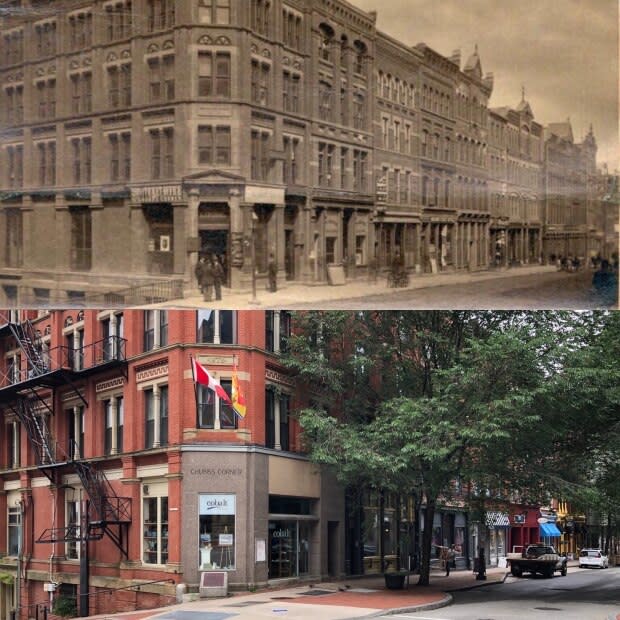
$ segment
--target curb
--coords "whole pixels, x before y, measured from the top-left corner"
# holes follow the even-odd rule
[[[453,603],[453,597],[450,593],[445,593],[444,597],[437,601],[429,603],[405,607],[379,610],[362,616],[351,617],[344,620],[360,620],[368,618],[376,618],[384,616],[408,613],[414,613],[422,611],[428,611],[448,606]]]
[[[487,587],[504,583],[509,575],[510,575],[510,571],[507,571],[501,580],[496,580],[486,581],[472,585],[447,589],[446,592],[450,592],[467,591],[483,587]]]

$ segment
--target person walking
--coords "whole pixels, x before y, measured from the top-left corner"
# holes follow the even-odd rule
[[[212,300],[212,292],[214,281],[213,265],[211,259],[204,259],[200,272],[201,276],[200,284],[203,294],[203,301],[208,302]]]
[[[195,275],[197,283],[201,293],[204,295],[203,284],[202,285],[204,267],[205,267],[205,256],[200,256],[196,264],[195,269]]]
[[[457,555],[456,547],[453,543],[448,550],[447,548],[446,559],[446,576],[450,576],[450,570],[454,563]]]
[[[223,267],[220,261],[218,256],[214,255],[212,263],[213,267],[213,276],[216,300],[222,300],[222,285],[225,275]]]

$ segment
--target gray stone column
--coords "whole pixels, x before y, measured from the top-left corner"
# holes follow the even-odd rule
[[[104,208],[100,192],[93,192],[91,195],[91,202],[90,206],[91,220],[92,256],[91,255],[92,272],[109,272],[113,270],[108,263],[108,256],[106,256],[107,242],[107,236],[105,233],[106,228],[103,220],[104,212]]]
[[[131,275],[134,276],[146,275],[148,271],[148,228],[141,203],[130,203],[129,207],[130,211],[131,245]]]
[[[185,237],[186,249],[184,281],[184,297],[200,296],[200,291],[198,283],[195,276],[195,270],[199,255],[198,215],[200,198],[198,189],[191,189],[188,194],[188,198],[187,207],[185,213]]]

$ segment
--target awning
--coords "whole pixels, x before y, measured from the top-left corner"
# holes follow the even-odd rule
[[[486,526],[490,528],[510,527],[510,522],[509,517],[507,513],[499,512],[486,512],[485,522]]]
[[[562,535],[560,531],[555,524],[551,523],[541,523],[540,526],[540,532],[543,537],[559,537]]]

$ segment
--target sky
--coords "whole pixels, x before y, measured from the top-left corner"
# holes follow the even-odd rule
[[[423,42],[441,54],[450,56],[453,50],[461,49],[462,65],[478,44],[483,73],[494,73],[494,89],[490,102],[491,107],[509,106],[514,107],[521,101],[522,86],[537,121],[544,125],[551,122],[562,122],[570,118],[575,139],[580,142],[592,123],[598,146],[598,163],[608,163],[610,170],[620,169],[620,153],[618,135],[619,29],[618,0],[348,0],[365,11],[377,10],[377,29],[409,45]]]

